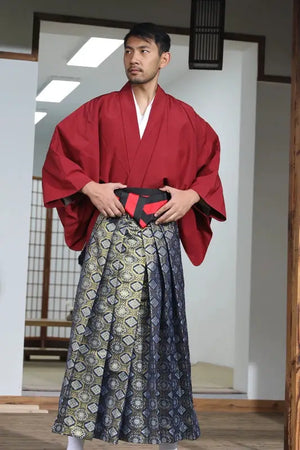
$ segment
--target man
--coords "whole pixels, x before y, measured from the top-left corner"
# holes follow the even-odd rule
[[[192,401],[190,366],[184,299],[184,289],[179,238],[192,262],[199,265],[203,259],[212,234],[210,227],[211,218],[226,220],[221,184],[218,176],[219,154],[219,141],[211,127],[186,104],[166,94],[158,85],[159,72],[170,62],[170,37],[153,24],[138,24],[124,38],[124,64],[128,82],[120,91],[98,97],[88,102],[62,121],[56,128],[43,170],[44,199],[46,207],[56,207],[63,224],[67,244],[76,251],[86,247],[82,256],[83,264],[76,297],[66,372],[60,397],[59,412],[52,431],[68,435],[68,449],[82,449],[84,440],[96,438],[115,443],[120,439],[130,442],[159,444],[161,448],[175,448],[179,439],[197,439],[200,433]]]

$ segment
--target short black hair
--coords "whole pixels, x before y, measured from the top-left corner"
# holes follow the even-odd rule
[[[170,48],[171,41],[170,36],[157,25],[149,22],[142,23],[135,24],[131,29],[126,35],[124,39],[124,46],[126,47],[127,42],[130,37],[137,37],[141,38],[145,40],[151,40],[155,41],[155,42],[158,47],[160,55],[164,52],[168,52]]]

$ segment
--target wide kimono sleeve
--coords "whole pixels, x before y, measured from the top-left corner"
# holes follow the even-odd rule
[[[66,242],[71,249],[80,250],[84,244],[88,226],[95,209],[88,198],[79,192],[90,180],[99,181],[99,163],[100,165],[98,106],[96,101],[90,101],[72,113],[56,126],[42,171],[42,178],[44,202],[45,206],[50,208],[56,207],[64,229]]]
[[[222,185],[219,175],[220,153],[220,143],[217,135],[210,125],[199,117],[197,117],[198,122],[197,127],[197,143],[198,159],[197,166],[198,168],[197,175],[190,188],[194,190],[199,194],[201,200],[194,207],[199,209],[206,215],[221,221],[226,220],[226,216]]]
[[[190,186],[190,188],[196,191],[200,197],[200,201],[194,205],[192,209],[181,219],[179,226],[183,245],[193,264],[198,266],[203,260],[212,237],[211,222],[212,218],[222,221],[226,221],[226,215],[222,185],[219,175],[220,151],[220,143],[217,135],[210,125],[198,116],[196,116],[196,133],[197,139],[196,143],[197,149],[197,172],[195,177]]]

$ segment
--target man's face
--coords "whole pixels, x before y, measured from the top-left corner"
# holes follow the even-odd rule
[[[130,37],[126,44],[124,56],[124,64],[127,77],[132,84],[144,84],[151,81],[156,78],[158,78],[160,68],[164,67],[169,62],[169,53],[163,53],[160,56],[158,47],[153,40],[145,40],[138,37]]]

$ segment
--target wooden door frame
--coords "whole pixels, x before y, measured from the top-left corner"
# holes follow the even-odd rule
[[[293,40],[291,86],[291,123],[289,192],[288,262],[287,328],[286,387],[285,430],[285,441],[284,446],[285,450],[300,450],[300,334],[300,220],[300,0],[294,0],[293,9]]]

